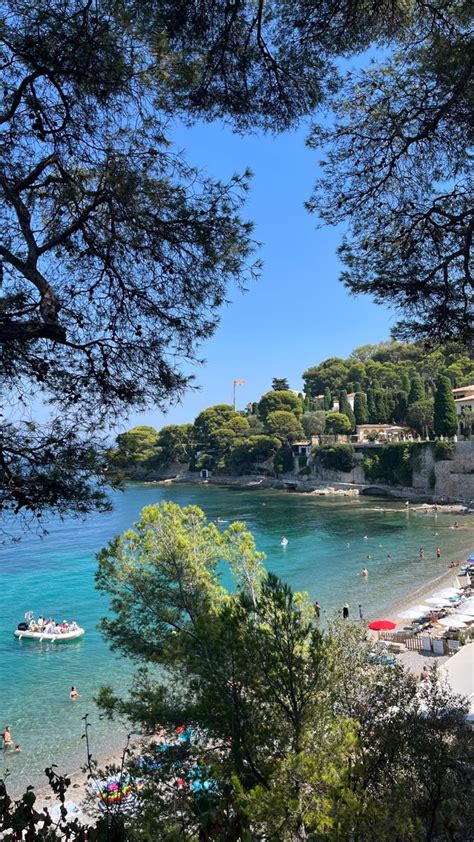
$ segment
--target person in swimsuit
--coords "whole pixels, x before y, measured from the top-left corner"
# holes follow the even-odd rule
[[[6,725],[5,728],[3,735],[4,747],[5,751],[6,750],[11,748],[12,740],[10,729],[10,725]]]
[[[69,698],[72,700],[76,700],[77,699],[79,695],[77,690],[75,686],[72,686],[71,690],[69,694]]]
[[[14,753],[21,753],[21,746],[18,744],[16,744],[14,749]]]

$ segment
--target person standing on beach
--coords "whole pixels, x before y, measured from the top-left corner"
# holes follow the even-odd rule
[[[9,725],[6,725],[5,728],[3,735],[4,747],[5,750],[11,749],[12,739]]]
[[[348,619],[349,617],[349,606],[346,602],[343,607],[342,612],[343,619]]]

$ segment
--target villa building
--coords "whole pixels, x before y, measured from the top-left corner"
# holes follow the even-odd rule
[[[380,443],[406,441],[413,441],[413,433],[406,427],[388,424],[364,424],[356,426],[356,435],[352,437],[354,443],[368,443],[375,442]]]
[[[472,384],[467,386],[456,388],[452,390],[457,414],[461,415],[463,411],[470,411],[474,410],[474,384]]]

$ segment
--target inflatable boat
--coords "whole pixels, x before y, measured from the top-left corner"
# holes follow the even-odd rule
[[[77,639],[84,635],[85,631],[83,628],[78,627],[72,631],[69,631],[61,633],[47,633],[44,631],[32,631],[28,629],[16,629],[13,635],[19,639],[27,639],[36,640],[40,642],[44,642],[63,643]]]
[[[85,630],[74,623],[63,631],[47,631],[46,626],[43,628],[38,628],[38,622],[34,620],[33,612],[29,611],[25,615],[24,621],[20,622],[17,628],[14,632],[14,636],[19,639],[28,639],[43,642],[62,643],[78,639],[84,635]],[[44,618],[40,618],[40,625]]]

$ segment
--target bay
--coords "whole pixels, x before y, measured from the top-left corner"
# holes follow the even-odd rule
[[[329,614],[340,611],[343,602],[349,602],[352,617],[357,618],[360,603],[366,616],[382,616],[387,607],[446,570],[450,559],[462,560],[474,547],[474,518],[441,512],[423,512],[405,508],[403,502],[389,502],[366,498],[319,497],[275,491],[230,489],[209,485],[131,485],[122,493],[114,494],[114,510],[104,515],[93,515],[83,522],[74,519],[50,522],[46,537],[26,532],[19,544],[6,543],[0,550],[2,608],[0,614],[0,727],[10,723],[14,743],[21,743],[22,753],[0,752],[0,773],[10,772],[10,787],[15,791],[29,783],[45,782],[42,773],[47,764],[56,763],[61,771],[72,772],[85,761],[84,716],[89,715],[93,753],[101,754],[124,744],[126,729],[101,718],[93,700],[101,684],[108,683],[125,692],[135,670],[132,662],[112,654],[96,628],[99,618],[107,613],[107,599],[93,588],[97,553],[114,535],[133,525],[143,506],[167,499],[183,505],[197,503],[211,519],[222,518],[221,529],[233,520],[244,520],[255,537],[258,549],[266,553],[266,567],[289,582],[295,590],[306,590]],[[33,610],[38,614],[76,621],[87,629],[84,639],[64,645],[40,644],[14,639],[13,632],[26,611]],[[72,703],[67,696],[72,685],[77,685],[81,697]],[[367,580],[359,574],[364,566],[370,571]],[[289,539],[286,547],[279,545],[282,534]],[[436,559],[436,547],[442,549],[442,559]],[[423,560],[419,556],[420,546],[426,550]],[[461,528],[452,529],[456,516]]]

